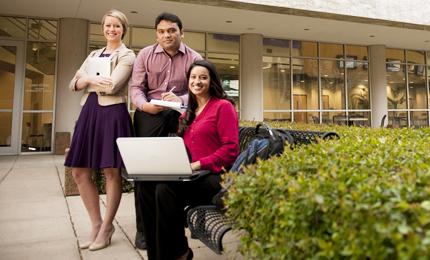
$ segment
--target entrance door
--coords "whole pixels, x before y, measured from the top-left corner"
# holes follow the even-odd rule
[[[294,94],[294,109],[297,110],[306,110],[307,108],[307,95],[303,94]],[[307,113],[305,112],[295,112],[294,117],[294,122],[307,123]]]
[[[20,131],[19,123],[20,123],[21,94],[23,83],[23,76],[24,62],[23,58],[24,52],[24,45],[22,42],[9,40],[0,40],[0,155],[14,154],[18,154]]]

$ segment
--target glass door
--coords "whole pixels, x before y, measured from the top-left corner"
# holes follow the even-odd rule
[[[23,84],[24,54],[24,46],[23,42],[8,40],[0,40],[0,155],[14,154],[18,154],[18,147],[20,135],[20,131],[19,122],[20,124],[21,93]]]

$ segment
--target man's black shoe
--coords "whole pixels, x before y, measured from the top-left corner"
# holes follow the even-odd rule
[[[135,240],[135,244],[136,248],[143,250],[146,250],[147,248],[147,246],[144,234],[142,233],[144,232],[141,232],[137,231],[136,234]]]

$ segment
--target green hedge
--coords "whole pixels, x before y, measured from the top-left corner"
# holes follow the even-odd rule
[[[235,228],[244,231],[241,240],[240,249],[246,259],[337,259],[342,258],[351,259],[428,259],[430,255],[430,129],[377,129],[348,127],[318,126],[317,130],[334,130],[340,135],[340,139],[297,147],[293,150],[287,149],[282,156],[258,163],[246,169],[244,174],[240,175],[229,174],[235,181],[225,202],[228,207],[227,215],[236,221]],[[313,126],[296,126],[277,124],[273,127],[309,129],[315,130]]]

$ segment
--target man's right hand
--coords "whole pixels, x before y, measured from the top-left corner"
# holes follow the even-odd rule
[[[154,105],[148,102],[146,103],[144,103],[141,109],[144,112],[155,115],[166,109],[165,107]]]

